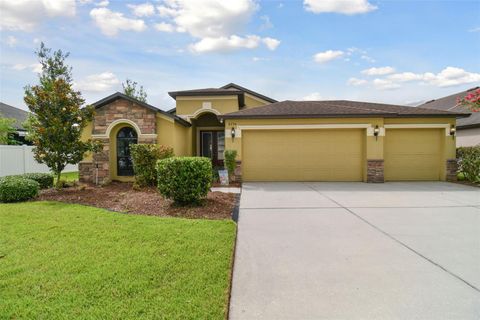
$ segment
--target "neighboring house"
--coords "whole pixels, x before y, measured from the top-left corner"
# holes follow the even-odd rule
[[[457,146],[471,146],[480,145],[480,112],[472,112],[466,108],[461,106],[456,102],[460,99],[464,98],[467,94],[480,88],[480,86],[448,96],[430,101],[418,106],[422,108],[435,109],[456,112],[471,112],[471,116],[467,118],[462,118],[457,121]]]
[[[25,140],[26,132],[25,127],[24,129],[23,124],[28,117],[28,112],[1,102],[0,103],[0,116],[7,118],[14,119],[16,120],[13,126],[16,130],[16,134],[14,135],[14,139],[18,141],[21,144],[31,144]]]
[[[234,84],[229,84],[224,87],[170,92],[170,96],[176,100],[176,108],[169,111],[164,111],[119,93],[114,94],[93,104],[96,108],[96,115],[83,134],[84,139],[92,138],[103,142],[103,151],[87,157],[80,164],[80,176],[83,181],[132,180],[133,170],[128,147],[132,143],[156,143],[172,147],[177,156],[203,156],[211,158],[214,165],[222,165],[224,149],[234,149],[238,151],[238,171],[244,181],[355,181],[376,182],[404,180],[447,180],[456,178],[455,143],[455,118],[469,116],[462,113],[384,104],[348,101],[278,101]]]

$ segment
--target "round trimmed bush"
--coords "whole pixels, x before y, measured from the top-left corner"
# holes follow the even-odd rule
[[[0,179],[0,202],[14,202],[25,201],[33,198],[38,195],[39,187],[39,183],[33,180],[20,177],[5,177]]]
[[[178,204],[199,204],[201,200],[206,197],[210,189],[212,181],[212,164],[210,158],[200,157],[174,157],[157,161],[158,185],[158,189],[161,194],[167,198],[171,199]]]
[[[53,187],[54,179],[54,178],[53,174],[49,173],[26,173],[21,176],[24,178],[33,180],[39,183],[40,189],[45,189]]]

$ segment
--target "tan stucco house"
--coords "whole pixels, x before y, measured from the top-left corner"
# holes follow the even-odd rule
[[[456,118],[468,117],[466,113],[383,104],[349,101],[285,101],[281,102],[232,83],[222,87],[168,92],[176,102],[176,107],[168,112],[118,93],[109,96],[95,103],[96,116],[83,133],[84,139],[92,138],[103,142],[103,151],[86,157],[80,164],[80,176],[83,181],[131,180],[133,173],[128,146],[132,143],[154,143],[171,146],[177,156],[203,156],[211,158],[214,165],[222,166],[224,149],[234,149],[238,151],[238,171],[244,181],[356,181],[375,182],[409,180],[448,180],[456,177],[455,138]]]

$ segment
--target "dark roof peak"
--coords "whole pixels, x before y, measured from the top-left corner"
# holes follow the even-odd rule
[[[191,126],[191,124],[183,119],[175,115],[162,110],[154,106],[136,99],[132,97],[126,95],[120,92],[115,93],[110,95],[92,104],[96,109],[104,106],[118,99],[124,99],[129,101],[138,105],[154,111],[162,114],[185,126]]]

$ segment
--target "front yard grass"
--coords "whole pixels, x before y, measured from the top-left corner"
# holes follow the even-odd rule
[[[116,213],[97,208],[54,202],[31,202],[16,204],[0,204],[0,319],[132,319],[224,319],[227,311],[231,264],[235,233],[235,224],[229,220],[201,220],[153,217]]]

